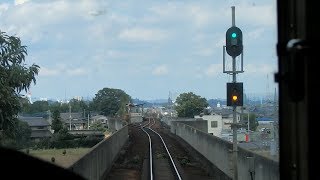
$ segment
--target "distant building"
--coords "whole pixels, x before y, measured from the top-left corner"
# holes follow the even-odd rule
[[[97,115],[90,118],[90,123],[99,122],[101,122],[103,124],[107,124],[108,118],[106,116],[102,115]]]
[[[274,122],[273,118],[267,117],[257,117],[256,120],[257,120],[259,124],[269,124]]]
[[[130,113],[130,123],[135,123],[142,122],[143,121],[142,114],[143,113]]]
[[[73,99],[80,101],[84,98],[80,96],[74,96]]]
[[[38,141],[43,138],[51,137],[52,136],[51,127],[49,123],[45,118],[41,117],[25,117],[19,116],[18,119],[24,122],[27,122],[29,126],[31,129],[31,139]]]
[[[92,117],[91,117],[89,121],[90,121],[89,124],[90,122],[89,127],[90,127],[92,123],[100,122],[101,123],[103,127],[108,128],[108,118],[106,116],[102,115],[96,115]]]
[[[60,113],[60,116],[63,123],[69,130],[81,130],[85,129],[87,126],[87,122],[86,118],[84,118],[82,113]],[[71,125],[71,129],[70,128]]]
[[[223,124],[222,116],[220,115],[212,114],[214,115],[204,115],[200,117],[201,116],[196,116],[193,118],[201,118],[205,121],[207,122],[206,128],[206,132],[213,135],[220,137],[222,132]]]

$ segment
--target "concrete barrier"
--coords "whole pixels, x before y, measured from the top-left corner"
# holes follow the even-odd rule
[[[253,152],[239,147],[238,150],[238,174],[239,180],[246,179],[251,179],[251,175],[252,176],[254,180],[279,180],[279,162],[276,161],[262,156],[257,154]]]
[[[232,155],[232,143],[222,139],[201,131],[195,128],[181,122],[172,121],[170,131],[175,134],[184,140],[202,155],[208,159],[213,165],[224,173],[230,178],[234,177],[233,176]],[[254,180],[275,180],[279,179],[279,163],[250,151],[238,147],[238,174],[239,180],[245,180],[252,179],[251,176],[252,176]]]
[[[128,126],[124,126],[124,127],[120,129],[109,137],[110,138],[105,139],[96,145],[86,154],[72,165],[68,168],[72,171],[76,173],[89,180],[95,180],[104,179],[111,168],[118,155],[119,152],[128,139]]]

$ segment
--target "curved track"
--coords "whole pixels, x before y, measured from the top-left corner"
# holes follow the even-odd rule
[[[174,161],[169,151],[165,142],[159,133],[158,133],[151,128],[155,123],[155,119],[151,123],[149,118],[149,122],[141,127],[141,129],[145,132],[148,137],[149,141],[149,176],[150,180],[157,179],[163,179],[159,176],[163,175],[165,179],[177,179],[181,180],[182,179],[180,174]],[[156,154],[156,151],[164,153],[167,153],[162,157],[166,157],[169,159],[163,159],[162,161],[155,164],[156,157],[160,154]],[[158,141],[160,139],[162,143],[162,147],[155,147],[155,146],[153,142]],[[169,166],[164,166],[165,162],[169,163]],[[161,165],[156,165],[160,163],[162,163]],[[168,169],[167,167],[172,167]],[[172,172],[167,172],[170,171]]]

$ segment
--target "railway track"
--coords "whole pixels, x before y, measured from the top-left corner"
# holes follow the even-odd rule
[[[148,138],[149,142],[149,153],[148,157],[149,159],[148,172],[149,170],[148,175],[150,180],[157,179],[157,180],[162,179],[176,179],[180,180],[182,179],[177,167],[177,166],[174,161],[166,144],[161,135],[154,130],[153,131],[152,127],[155,123],[155,120],[152,121],[151,122],[149,118],[149,122],[141,126],[141,128],[146,134]]]
[[[163,180],[161,179],[170,180],[182,179],[187,180],[191,179],[202,180],[211,180],[214,178],[209,176],[205,168],[199,161],[194,159],[187,151],[186,147],[181,146],[180,142],[169,136],[167,130],[162,126],[161,122],[150,118],[151,119],[138,123],[134,123],[128,124],[129,128],[128,135],[129,133],[129,141],[123,148],[119,154],[120,154],[106,178],[108,180],[128,179],[135,180]],[[174,160],[174,166],[172,163]],[[176,171],[179,171],[177,175]],[[163,145],[164,142],[166,146]]]

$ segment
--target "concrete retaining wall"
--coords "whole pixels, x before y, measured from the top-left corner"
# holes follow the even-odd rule
[[[124,127],[120,129],[109,137],[110,138],[105,139],[95,146],[86,154],[72,165],[69,169],[78,174],[89,180],[97,180],[105,178],[108,172],[111,168],[118,155],[119,152],[128,139],[128,126],[124,126]]]
[[[264,157],[253,152],[245,149],[241,148],[238,147],[238,174],[239,180],[246,179],[251,179],[250,172],[254,172],[252,173],[253,174],[254,180],[279,180],[279,164],[278,162],[268,158]]]
[[[172,121],[171,124],[171,132],[177,135],[183,139],[189,144],[196,150],[205,157],[220,170],[225,173],[228,177],[232,177],[232,165],[230,161],[232,160],[232,145],[231,143],[196,129],[186,124]]]
[[[189,144],[196,150],[205,157],[215,166],[231,178],[233,177],[232,154],[232,143],[229,142],[201,131],[186,124],[180,122],[172,121],[171,124],[171,132],[175,134],[180,137]],[[244,149],[238,147],[238,174],[239,180],[246,180],[251,179],[251,173],[255,180],[275,180],[279,179],[279,163]]]

